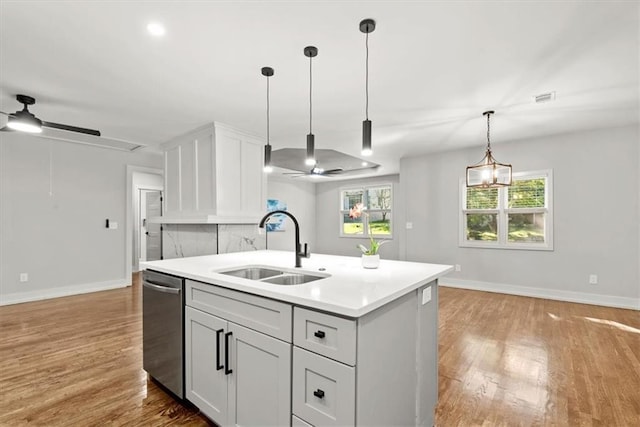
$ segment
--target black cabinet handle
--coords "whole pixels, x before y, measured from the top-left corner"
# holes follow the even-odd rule
[[[229,368],[229,347],[230,347],[229,343],[229,339],[232,335],[232,332],[227,332],[225,335],[225,375],[230,375],[233,371],[233,370]]]
[[[319,389],[317,389],[317,390],[313,392],[314,396],[321,399],[324,398],[325,393],[324,392],[323,390]]]
[[[319,330],[314,333],[314,336],[321,339],[325,337],[325,332],[320,330]]]
[[[216,330],[216,370],[220,370],[224,368],[224,366],[220,364],[220,347],[221,335],[223,331],[223,329],[218,329],[220,330]]]

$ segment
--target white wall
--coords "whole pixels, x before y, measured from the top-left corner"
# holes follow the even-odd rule
[[[402,235],[400,224],[404,224],[404,214],[402,210],[402,197],[398,187],[399,181],[399,175],[387,175],[378,177],[325,182],[316,184],[317,208],[316,218],[317,230],[317,243],[318,251],[322,253],[350,256],[360,256],[361,252],[357,247],[358,243],[369,247],[368,239],[349,237],[340,237],[340,188],[363,185],[392,184],[392,231],[393,239],[382,247],[379,252],[382,259],[399,259],[400,236]]]
[[[281,200],[286,203],[288,212],[295,216],[299,223],[301,244],[308,243],[311,253],[318,252],[316,244],[316,189],[314,183],[307,182],[300,180],[274,177],[269,175],[268,179],[267,192],[268,198]],[[295,247],[295,230],[292,222],[287,218],[285,225],[286,229],[282,232],[269,232],[267,238],[267,247],[270,249],[293,251]],[[266,200],[265,202],[265,214],[266,212]]]
[[[513,164],[514,172],[531,170],[552,169],[554,182],[554,251],[535,251],[465,248],[458,247],[459,219],[459,179],[464,176],[466,166],[475,163],[482,155],[483,147],[402,159],[400,176],[407,221],[413,222],[413,230],[404,237],[400,255],[408,260],[462,265],[462,272],[450,274],[447,280],[453,285],[609,305],[640,308],[639,245],[639,134],[637,126],[556,136],[527,141],[493,145],[494,153],[499,160]],[[589,274],[598,274],[599,285],[588,285]]]
[[[128,261],[125,251],[126,165],[131,164],[156,168],[162,168],[162,157],[157,154],[124,152],[12,133],[2,132],[0,138],[0,304],[39,299],[127,285],[131,279],[126,273]],[[119,222],[118,230],[110,230],[105,227],[106,218]],[[19,283],[19,273],[29,273],[29,282]]]

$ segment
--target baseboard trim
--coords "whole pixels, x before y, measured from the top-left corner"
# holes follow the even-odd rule
[[[628,309],[640,310],[640,299],[578,292],[520,286],[505,284],[459,279],[444,277],[439,280],[440,286],[483,291],[547,299],[569,302]]]
[[[68,296],[126,287],[131,285],[131,280],[121,279],[60,287],[48,289],[44,289],[0,295],[0,306],[9,305],[41,300]]]

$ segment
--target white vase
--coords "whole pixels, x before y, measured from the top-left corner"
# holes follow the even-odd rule
[[[371,269],[375,269],[379,267],[380,259],[379,254],[371,255],[367,255],[363,254],[362,257],[362,265],[364,268]]]

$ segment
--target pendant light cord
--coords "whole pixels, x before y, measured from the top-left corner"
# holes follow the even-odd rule
[[[368,86],[369,64],[369,51],[368,42],[369,34],[367,31],[366,36],[366,59],[365,76],[366,76],[365,80],[366,84],[365,83],[366,104],[366,120],[368,120],[369,93]]]
[[[488,151],[491,151],[490,142],[490,113],[488,113],[487,116],[487,147]]]
[[[309,67],[310,72],[310,76],[309,95],[309,105],[310,115],[309,113],[310,119],[309,130],[309,134],[312,134],[312,56],[309,57],[310,65],[310,69]]]
[[[267,128],[266,126],[267,145],[270,145],[270,110],[269,89],[269,76],[267,76],[267,94],[266,98],[267,106],[266,110],[267,114]]]

